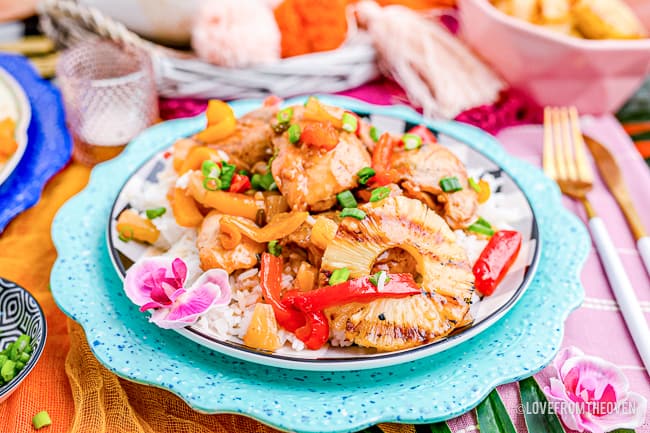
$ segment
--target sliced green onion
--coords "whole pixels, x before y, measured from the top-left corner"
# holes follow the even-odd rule
[[[368,180],[376,174],[376,172],[373,168],[369,167],[364,167],[356,174],[359,178],[359,183],[363,185],[367,184]]]
[[[384,285],[388,283],[390,280],[390,278],[386,272],[387,271],[380,271],[375,274],[371,276],[370,276],[369,280],[373,285],[378,286],[382,274],[385,275],[384,280]]]
[[[279,244],[277,240],[273,240],[269,242],[267,247],[269,253],[275,256],[279,256],[282,252],[282,246],[280,245]]]
[[[9,358],[0,368],[0,376],[5,383],[9,382],[15,377],[16,371],[16,362],[10,359]]]
[[[277,189],[277,186],[271,172],[267,172],[266,174],[262,175],[258,174],[254,174],[251,178],[251,185],[253,189],[260,190],[264,190],[269,191]]]
[[[238,171],[239,174],[245,176],[250,177],[250,172],[247,170],[243,169]]]
[[[495,232],[492,228],[478,223],[479,222],[475,222],[467,228],[468,231],[480,234],[491,237]]]
[[[470,177],[468,180],[469,185],[472,189],[478,193],[480,193],[481,189],[480,185],[478,184],[474,178]]]
[[[439,182],[441,189],[445,192],[454,192],[462,190],[462,186],[459,181],[457,177],[453,176],[454,177],[448,177],[442,178]]]
[[[483,218],[481,217],[480,217],[473,223],[475,224],[483,226],[488,228],[492,228],[491,224]]]
[[[337,199],[340,204],[343,208],[356,208],[357,206],[357,202],[354,196],[351,191],[347,190],[337,194]]]
[[[358,121],[357,117],[350,113],[346,112],[344,112],[342,118],[342,128],[344,131],[351,132],[351,133],[356,132],[358,125]]]
[[[379,135],[380,135],[378,130],[375,126],[371,126],[369,131],[369,135],[371,139],[375,142],[377,142],[379,139]]]
[[[232,179],[236,171],[236,166],[228,163],[222,160],[221,177],[220,175],[221,186],[220,186],[223,191],[229,189],[232,182]]]
[[[350,274],[350,270],[346,267],[343,268],[334,270],[331,275],[329,279],[329,285],[331,286],[345,282],[349,279]]]
[[[35,429],[39,429],[43,427],[51,425],[52,423],[51,419],[47,411],[41,411],[34,416],[32,420],[33,425]]]
[[[389,187],[383,186],[385,187],[379,187],[374,189],[371,193],[370,202],[374,202],[382,200],[388,197],[389,196],[391,191]]]
[[[340,216],[343,218],[346,217],[352,217],[361,220],[365,218],[366,217],[366,213],[360,209],[356,208],[344,208],[341,212]]]
[[[408,133],[407,133],[402,136],[402,141],[404,144],[404,149],[407,150],[414,150],[420,148],[422,144],[422,139],[419,135]]]
[[[205,177],[203,180],[203,188],[209,191],[216,191],[220,189],[221,189],[221,180],[218,178]]]
[[[301,129],[299,125],[298,124],[294,124],[289,127],[288,132],[288,136],[290,143],[295,144],[300,140],[301,133]]]
[[[278,122],[282,123],[286,123],[290,122],[293,116],[294,112],[293,107],[289,107],[282,110],[280,110],[277,114],[277,118]]]
[[[25,352],[22,352],[18,357],[18,361],[19,361],[23,363],[27,363],[31,357],[29,353]]]
[[[13,344],[16,346],[18,352],[22,353],[28,346],[31,340],[31,337],[27,334],[22,333]]]
[[[166,208],[164,207],[158,207],[160,208],[155,208],[146,210],[146,215],[148,219],[154,219],[159,217],[165,214],[166,212]]]
[[[12,343],[11,348],[9,354],[9,359],[12,361],[18,361],[18,360],[20,353],[19,346],[18,346],[17,342]]]
[[[218,178],[221,173],[221,169],[217,163],[211,160],[206,160],[202,162],[201,170],[204,177],[214,178]]]

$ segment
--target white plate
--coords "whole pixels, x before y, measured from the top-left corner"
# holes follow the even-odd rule
[[[0,120],[8,117],[13,118],[16,124],[15,131],[15,136],[18,146],[16,152],[5,162],[0,164],[0,185],[9,177],[20,161],[27,147],[27,129],[29,125],[31,117],[31,110],[29,102],[22,88],[10,74],[0,67]]]
[[[233,336],[225,341],[194,325],[177,331],[184,336],[216,351],[245,360],[278,367],[307,370],[344,370],[372,368],[406,362],[446,350],[476,335],[494,323],[513,307],[531,282],[540,254],[537,223],[532,208],[525,195],[514,180],[509,175],[490,159],[461,141],[439,134],[439,143],[446,145],[465,163],[470,175],[477,176],[489,173],[499,179],[501,195],[493,195],[492,200],[499,198],[508,205],[500,211],[510,214],[508,225],[522,233],[524,241],[519,256],[508,274],[493,294],[472,305],[472,314],[475,319],[472,325],[456,331],[446,338],[414,348],[395,352],[380,352],[355,346],[344,348],[327,346],[317,351],[304,350],[296,351],[287,345],[272,353],[258,351],[245,346],[242,341]],[[131,205],[124,192],[127,188],[133,193],[134,187],[139,188],[146,182],[156,182],[156,174],[172,163],[170,158],[165,158],[165,152],[160,152],[134,171],[120,191],[112,209],[107,231],[109,254],[118,274],[123,277],[131,264],[148,252],[148,247],[134,242],[125,243],[118,238],[114,225],[120,213]],[[368,117],[382,131],[402,132],[414,125],[398,117],[381,115],[370,112],[358,111],[359,115]],[[490,221],[490,215],[484,214],[486,218]]]

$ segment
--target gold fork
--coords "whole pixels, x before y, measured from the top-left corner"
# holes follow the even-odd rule
[[[587,197],[587,193],[593,188],[593,171],[587,159],[585,145],[580,127],[578,113],[576,107],[546,107],[544,111],[544,128],[543,167],[546,174],[557,182],[563,193],[582,202],[588,217],[591,234],[604,267],[611,287],[646,370],[650,373],[650,331],[633,288],[602,219],[597,216]]]

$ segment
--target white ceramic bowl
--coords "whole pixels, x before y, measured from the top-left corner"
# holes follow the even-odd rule
[[[541,105],[575,105],[581,113],[599,114],[616,111],[639,87],[650,70],[650,39],[636,40],[586,40],[555,33],[546,29],[509,16],[496,9],[486,0],[459,0],[462,35],[472,48],[478,53],[512,86],[525,92]],[[650,23],[650,3],[646,0],[630,0],[643,22]]]
[[[192,23],[199,4],[199,0],[78,0],[83,4],[96,8],[103,13],[122,23],[131,30],[148,39],[167,44],[176,45],[188,45],[190,41]]]
[[[44,313],[37,301],[27,290],[8,280],[0,278],[0,322],[2,326],[2,334],[0,334],[0,349],[4,349],[10,343],[14,341],[22,334],[28,334],[31,338],[32,354],[23,369],[19,371],[13,379],[6,384],[0,387],[0,403],[6,400],[20,385],[33,369],[39,360],[46,342],[47,326]]]

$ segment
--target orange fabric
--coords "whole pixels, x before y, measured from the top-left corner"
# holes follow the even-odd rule
[[[347,34],[347,23],[345,11],[347,0],[284,0],[274,11],[277,24],[281,32],[281,48],[282,58],[315,52],[337,49],[344,41]]]
[[[47,342],[40,361],[20,386],[4,403],[0,404],[0,431],[19,433],[33,431],[31,420],[34,415],[42,410],[47,410],[53,422],[47,433],[67,432],[74,413],[74,407],[64,367],[69,341],[65,316],[56,306],[49,290],[49,276],[56,254],[50,235],[51,222],[58,208],[71,196],[84,187],[88,177],[88,169],[78,165],[72,165],[54,178],[47,186],[39,203],[16,218],[0,236],[0,275],[21,285],[32,293],[45,311],[48,328]]]
[[[32,416],[45,409],[52,419],[52,425],[39,431],[46,433],[120,433],[124,432],[153,433],[274,432],[275,430],[246,417],[235,415],[205,415],[194,411],[179,398],[164,390],[138,384],[121,379],[99,364],[91,352],[81,326],[66,317],[56,306],[49,290],[49,276],[56,254],[50,235],[51,222],[57,210],[65,201],[84,187],[88,179],[90,169],[78,164],[72,164],[53,179],[47,186],[38,204],[15,219],[0,237],[0,275],[16,282],[29,290],[37,299],[45,311],[48,327],[47,343],[41,359],[19,388],[0,406],[0,432],[34,432],[31,422]],[[385,424],[381,428],[387,433],[414,432],[413,427]]]

